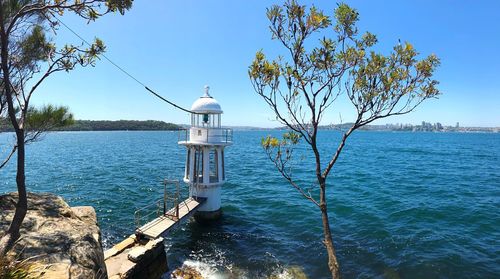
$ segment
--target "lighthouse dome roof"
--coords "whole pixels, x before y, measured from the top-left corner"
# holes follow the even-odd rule
[[[209,87],[205,85],[205,94],[196,100],[191,107],[191,111],[198,113],[220,113],[224,112],[221,109],[220,105],[217,101],[216,99],[209,95]]]

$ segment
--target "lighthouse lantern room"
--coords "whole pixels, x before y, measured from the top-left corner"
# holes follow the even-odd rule
[[[206,200],[195,213],[195,217],[199,220],[208,220],[218,218],[221,214],[221,186],[225,183],[224,148],[232,143],[232,129],[221,128],[221,115],[223,112],[219,104],[209,93],[209,87],[205,85],[205,93],[192,104],[191,111],[191,127],[186,131],[184,140],[177,142],[181,145],[186,146],[187,152],[184,177],[184,181],[189,185],[190,195],[195,198],[206,198]]]

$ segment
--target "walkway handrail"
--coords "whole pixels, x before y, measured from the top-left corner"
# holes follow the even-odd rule
[[[151,204],[142,207],[138,209],[134,212],[134,219],[136,227],[137,228],[141,227],[142,225],[142,220],[146,220],[145,224],[146,223],[147,223],[149,217],[154,214],[156,213],[156,217],[160,216],[160,212],[162,200],[157,200],[157,201]],[[145,214],[141,214],[145,211],[150,208],[154,207],[155,205],[156,207],[156,211],[152,210],[151,212]]]
[[[134,212],[134,221],[137,229],[141,227],[144,224],[150,221],[149,219],[152,215],[156,213],[155,218],[162,216],[169,216],[172,214],[168,214],[171,208],[176,208],[176,213],[174,217],[178,218],[179,214],[178,212],[179,186],[179,181],[175,180],[175,181],[165,179],[163,183],[164,187],[163,199],[158,200],[152,203],[142,207],[138,209]],[[170,183],[176,184],[176,190],[173,196],[169,196],[167,192],[167,184]],[[152,209],[156,206],[156,210]]]

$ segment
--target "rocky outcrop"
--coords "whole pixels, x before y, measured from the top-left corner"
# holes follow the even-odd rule
[[[152,240],[139,240],[133,235],[132,235],[105,252],[104,252],[108,275],[108,278],[113,279],[140,279],[144,278],[155,279],[161,278],[164,273],[168,270],[167,260],[164,243],[164,239],[160,237],[160,238]]]
[[[178,268],[172,272],[172,276],[171,274],[172,279],[204,279],[200,272],[194,268],[189,266],[183,266],[179,268]]]
[[[60,197],[50,194],[28,193],[28,212],[21,228],[21,236],[11,252],[19,259],[28,259],[35,264],[37,273],[34,278],[107,278],[106,267],[101,242],[100,230],[98,226],[95,211],[91,206],[71,207]],[[12,193],[0,196],[0,232],[5,231],[8,227],[14,212],[18,194]]]
[[[289,267],[284,267],[284,268],[280,273],[271,275],[269,279],[290,278],[299,279],[308,279],[308,278],[303,269],[299,266],[287,266]]]

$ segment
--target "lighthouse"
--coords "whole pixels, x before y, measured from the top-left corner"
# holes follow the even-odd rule
[[[197,99],[193,104],[191,108],[191,127],[185,133],[183,140],[179,140],[178,144],[185,146],[187,150],[184,177],[183,181],[189,185],[189,193],[191,197],[205,200],[195,214],[195,218],[202,221],[213,220],[219,218],[221,214],[221,187],[225,182],[226,178],[225,174],[224,155],[224,148],[232,144],[232,130],[221,127],[221,116],[223,112],[219,104],[209,93],[209,87],[205,85],[205,90],[204,95]]]

